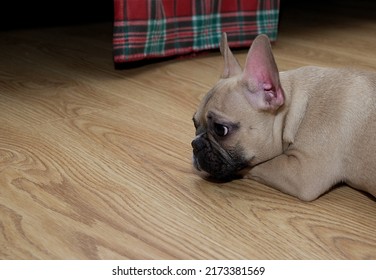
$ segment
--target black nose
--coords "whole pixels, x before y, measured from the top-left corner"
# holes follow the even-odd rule
[[[191,145],[193,149],[194,153],[196,153],[203,149],[205,145],[203,141],[199,138],[194,139],[191,143]]]

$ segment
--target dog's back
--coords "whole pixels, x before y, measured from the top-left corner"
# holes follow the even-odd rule
[[[282,87],[286,86],[285,91],[292,96],[293,103],[302,98],[306,98],[307,102],[304,116],[295,136],[294,145],[302,149],[313,157],[319,157],[321,162],[331,167],[327,172],[333,183],[345,182],[352,186],[369,192],[376,196],[376,148],[376,74],[356,70],[323,68],[311,66],[281,73]],[[324,174],[316,174],[320,177]]]

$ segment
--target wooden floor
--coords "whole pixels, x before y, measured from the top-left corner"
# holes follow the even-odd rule
[[[191,118],[201,98],[221,74],[222,60],[218,53],[193,58],[170,61],[128,70],[114,70],[111,45],[111,23],[71,27],[42,28],[35,30],[17,30],[0,33],[0,259],[376,259],[376,201],[369,196],[345,186],[337,188],[314,202],[306,203],[249,180],[240,180],[222,184],[209,182],[197,176],[191,165],[191,141],[195,133]],[[354,7],[346,1],[338,9],[310,7],[298,9],[285,6],[282,11],[278,41],[273,47],[280,71],[310,64],[330,66],[349,66],[376,71],[376,23],[375,8]],[[246,50],[234,52],[239,60],[244,62]],[[365,1],[353,1],[359,7]]]

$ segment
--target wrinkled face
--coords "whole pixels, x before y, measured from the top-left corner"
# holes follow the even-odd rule
[[[243,170],[271,158],[276,153],[275,140],[273,133],[274,114],[253,108],[246,98],[245,93],[247,86],[237,77],[221,79],[216,85],[203,99],[196,112],[193,117],[193,121],[196,129],[196,136],[192,142],[193,152],[193,164],[199,170],[205,171],[215,178],[221,180],[227,180],[232,179],[239,174]]]

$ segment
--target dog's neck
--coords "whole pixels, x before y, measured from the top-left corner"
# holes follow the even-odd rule
[[[308,94],[294,89],[293,83],[292,85],[289,71],[284,72],[280,72],[280,78],[285,97],[285,101],[284,105],[280,109],[276,118],[276,122],[280,122],[276,125],[282,129],[281,136],[282,134],[283,150],[284,152],[290,144],[294,143],[295,137],[302,121],[303,120],[308,103]],[[294,98],[296,94],[300,94],[299,98]],[[294,102],[291,101],[294,99]]]

